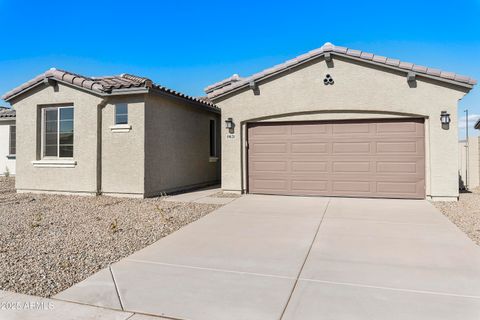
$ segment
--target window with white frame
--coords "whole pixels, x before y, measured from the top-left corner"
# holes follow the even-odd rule
[[[209,124],[210,136],[210,157],[213,158],[217,157],[217,135],[216,124],[216,120],[212,119],[211,119]]]
[[[129,124],[128,123],[128,104],[126,103],[119,103],[115,105],[115,125]]]
[[[73,158],[74,142],[74,108],[70,106],[61,107],[47,107],[42,109],[42,143],[43,157],[50,158]]]
[[[9,129],[9,155],[16,155],[16,127],[15,125],[11,125]]]

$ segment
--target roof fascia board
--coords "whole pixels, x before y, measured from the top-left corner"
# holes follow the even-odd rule
[[[374,65],[385,68],[399,71],[407,74],[410,72],[414,72],[417,77],[422,77],[432,79],[434,80],[451,84],[469,89],[472,89],[474,85],[463,83],[431,75],[421,73],[417,73],[413,71],[400,68],[390,65],[379,63],[371,60],[367,60],[349,55],[344,54],[333,51],[327,51],[310,57],[297,63],[280,70],[274,72],[270,74],[254,79],[255,83],[263,81],[282,73],[290,72],[291,70],[311,61],[324,57],[326,53],[330,53],[331,57],[335,55],[349,59],[365,63]],[[214,101],[228,95],[249,87],[250,80],[241,85],[229,91],[224,92],[216,96],[209,97]]]
[[[98,96],[102,97],[111,96],[125,95],[136,94],[143,94],[148,93],[148,89],[146,88],[122,89],[118,90],[114,90],[110,93],[106,92],[101,92],[78,86],[68,82],[62,80],[49,78],[54,81],[62,84],[74,89],[80,90]],[[7,102],[43,84],[45,87],[51,86],[43,81],[39,81],[39,82],[21,91],[10,97],[6,100]]]
[[[135,88],[119,89],[115,89],[113,90],[109,93],[104,93],[103,96],[115,96],[122,95],[141,94],[145,94],[149,92],[148,88],[142,87],[140,88]]]
[[[374,65],[381,67],[398,71],[407,74],[412,72],[418,77],[422,77],[431,79],[455,85],[460,87],[464,87],[470,89],[472,89],[474,85],[469,84],[456,81],[436,76],[423,73],[419,73],[412,70],[409,70],[390,65],[385,64],[376,62],[371,60],[367,60],[360,58],[336,52],[332,52],[333,55],[344,57],[349,59]]]
[[[181,101],[186,101],[192,104],[198,105],[201,108],[206,110],[207,111],[213,112],[219,114],[222,112],[219,108],[212,107],[199,102],[194,101],[171,93],[166,92],[162,90],[153,87],[151,88],[147,91],[160,96],[166,96],[172,98],[177,99]]]
[[[11,101],[13,99],[14,99],[20,95],[21,95],[32,89],[37,87],[38,86],[42,85],[46,86],[46,84],[42,81],[39,82],[29,87],[22,90],[11,96],[7,99],[4,100],[8,102]]]
[[[102,96],[109,95],[109,94],[102,93],[97,91],[91,90],[90,89],[74,85],[71,83],[62,80],[50,78],[46,79],[51,79],[57,82],[72,88],[84,91],[98,96]],[[29,87],[28,87],[12,96],[5,100],[6,102],[10,101],[23,94],[43,84],[46,88],[47,87],[52,85],[46,83],[43,81],[39,81],[39,82]]]

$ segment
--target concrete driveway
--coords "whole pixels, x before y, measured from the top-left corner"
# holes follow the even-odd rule
[[[337,319],[436,319],[480,319],[480,249],[430,204],[425,201],[409,200],[359,199],[248,195],[234,201],[211,214],[100,272],[54,297],[58,299],[151,315],[164,316],[176,319]]]

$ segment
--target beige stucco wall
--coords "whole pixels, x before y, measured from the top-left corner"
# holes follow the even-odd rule
[[[145,124],[145,191],[147,195],[156,195],[161,193],[198,185],[214,183],[220,181],[220,159],[213,161],[209,155],[209,119],[217,119],[217,127],[220,128],[220,115],[203,109],[197,105],[178,99],[165,96],[149,95],[146,101]],[[220,154],[220,139],[217,139],[218,156]]]
[[[145,153],[144,149],[145,143],[145,95],[137,95],[133,96],[127,96],[109,97],[106,105],[102,109],[101,119],[102,125],[101,170],[101,192],[107,194],[123,194],[143,196],[144,190],[144,169]],[[131,127],[131,130],[127,132],[119,132],[111,129],[114,125],[116,103],[127,103],[128,107],[128,123]]]
[[[96,118],[98,104],[101,102],[101,98],[70,87],[62,84],[58,84],[57,90],[52,86],[41,85],[31,90],[12,102],[16,110],[17,128],[16,188],[20,191],[57,191],[77,193],[96,193],[96,187],[97,126],[96,122],[91,120]],[[41,125],[40,116],[40,108],[54,105],[74,105],[74,159],[78,164],[73,168],[44,168],[34,167],[31,161],[41,160],[40,139],[40,131]]]
[[[333,67],[326,64],[324,60],[320,59],[271,79],[258,83],[260,94],[256,96],[252,90],[247,89],[213,101],[222,109],[222,123],[230,116],[236,125],[234,139],[226,139],[227,130],[222,128],[222,189],[245,192],[245,123],[254,121],[351,119],[362,118],[388,118],[400,116],[412,116],[426,118],[426,197],[458,197],[458,159],[457,152],[450,152],[457,149],[457,101],[464,96],[465,91],[459,87],[417,77],[416,86],[412,88],[407,82],[405,73],[374,66],[334,56]],[[448,111],[452,117],[449,130],[442,129],[440,122],[440,111]],[[334,85],[324,85],[323,80],[327,72],[335,80]]]
[[[469,137],[468,154],[468,188],[471,189],[477,188],[480,184],[480,139],[479,137]],[[458,171],[460,180],[460,185],[466,186],[467,178],[466,174],[467,162],[467,156],[466,141],[460,141],[458,144],[458,149],[459,167]]]

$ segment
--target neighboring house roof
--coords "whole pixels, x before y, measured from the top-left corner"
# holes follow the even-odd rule
[[[132,93],[139,89],[155,89],[168,94],[205,105],[213,108],[218,109],[215,105],[202,99],[190,96],[166,87],[153,83],[153,81],[147,78],[128,74],[123,74],[116,76],[88,77],[62,70],[53,68],[26,82],[3,95],[2,98],[7,101],[21,94],[42,83],[54,80],[88,90],[98,94],[107,95],[114,93],[123,93],[127,94]]]
[[[16,116],[16,112],[14,109],[3,107],[0,106],[0,120],[14,120]]]
[[[328,42],[321,47],[280,64],[262,71],[246,78],[242,78],[235,74],[231,77],[204,88],[210,98],[217,98],[238,89],[248,86],[251,82],[258,81],[285,71],[301,64],[326,55],[328,54],[342,56],[398,70],[410,72],[427,77],[455,84],[469,88],[471,88],[478,82],[470,77],[461,75],[451,72],[447,72],[437,69],[414,64],[409,62],[403,62],[399,60],[373,54],[335,45]]]

